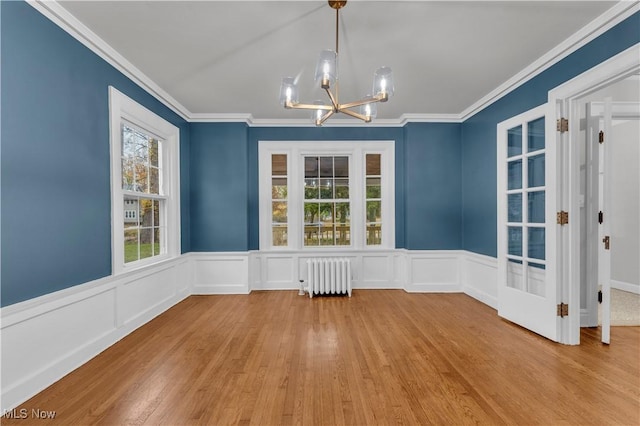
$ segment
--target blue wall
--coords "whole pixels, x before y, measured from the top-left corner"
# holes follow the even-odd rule
[[[248,200],[247,124],[242,123],[192,123],[191,130],[190,174],[191,206],[191,251],[249,251]]]
[[[463,249],[495,257],[497,252],[496,167],[496,139],[497,123],[547,102],[548,91],[628,48],[640,41],[640,13],[636,13],[624,21],[532,79],[520,87],[468,119],[462,125],[462,221]]]
[[[407,249],[432,249],[437,250],[458,249],[462,248],[461,217],[461,161],[460,124],[410,123],[405,126],[405,223],[406,232],[405,241]]]
[[[2,1],[1,6],[1,61],[2,65],[1,134],[1,206],[1,306],[8,305],[79,284],[111,274],[111,226],[108,86],[112,85],[180,128],[183,178],[182,183],[183,251],[189,251],[188,162],[184,152],[188,153],[189,128],[186,122],[26,3]]]
[[[249,127],[243,123],[188,123],[24,2],[0,2],[2,84],[1,117],[1,168],[2,190],[1,240],[2,283],[0,305],[5,306],[111,274],[110,181],[108,122],[108,85],[112,85],[181,129],[181,177],[182,251],[242,251],[258,249],[258,140],[396,140],[396,247],[411,249],[461,249],[496,256],[496,123],[545,102],[548,90],[640,41],[640,13],[632,17],[461,124],[411,123],[401,127],[301,128]]]

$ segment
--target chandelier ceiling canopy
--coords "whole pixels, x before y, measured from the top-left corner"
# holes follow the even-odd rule
[[[336,11],[335,50],[324,50],[320,52],[315,74],[315,79],[327,93],[330,103],[326,104],[320,100],[316,101],[312,104],[298,103],[298,93],[297,78],[289,77],[283,78],[280,93],[280,102],[288,109],[304,109],[312,111],[312,120],[317,126],[321,126],[326,120],[336,113],[343,113],[369,123],[376,115],[378,102],[386,102],[394,93],[393,77],[392,70],[385,66],[378,68],[374,73],[372,94],[368,94],[360,100],[346,103],[340,103],[339,94],[338,62],[339,44],[339,17],[340,9],[346,5],[347,1],[328,0],[328,5]],[[358,108],[358,112],[351,109]]]

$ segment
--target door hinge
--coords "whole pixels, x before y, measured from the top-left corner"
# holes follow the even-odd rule
[[[568,212],[564,211],[559,211],[561,212],[557,212],[557,224],[561,225],[565,225],[568,224]]]
[[[609,250],[610,248],[610,236],[605,236],[602,241],[603,241],[605,250]]]
[[[562,133],[567,132],[569,128],[569,124],[568,119],[565,118],[561,118],[557,120],[557,131]]]
[[[598,216],[598,223],[601,224],[603,223],[603,212],[601,211],[599,211]]]
[[[598,293],[597,297],[598,301],[598,303],[602,303],[603,301],[603,294],[601,290],[599,290]]]
[[[560,318],[565,317],[569,315],[569,308],[568,304],[561,303],[557,305],[557,316],[562,317]]]
[[[599,134],[598,140],[601,145],[604,141],[604,137],[605,137],[604,131],[600,131]]]

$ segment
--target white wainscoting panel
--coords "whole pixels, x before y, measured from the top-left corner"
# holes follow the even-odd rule
[[[187,259],[181,258],[146,267],[141,270],[114,277],[107,277],[9,306],[1,309],[2,323],[1,369],[2,411],[12,409],[83,364],[114,343],[188,296],[190,287],[184,281]]]
[[[247,294],[250,292],[249,287],[249,253],[245,252],[234,253],[191,253],[187,255],[190,259],[193,270],[193,277],[192,294]]]
[[[460,278],[461,278],[459,262],[460,256],[460,251],[407,251],[408,262],[408,281],[405,287],[406,292],[461,292]]]
[[[462,289],[464,293],[478,300],[497,310],[497,260],[496,258],[465,251],[461,256],[463,274],[462,281]]]

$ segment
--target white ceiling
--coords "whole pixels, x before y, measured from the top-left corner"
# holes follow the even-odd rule
[[[308,112],[284,110],[277,101],[281,78],[300,74],[301,102],[310,102],[327,97],[312,81],[319,50],[335,47],[335,11],[323,0],[313,1],[59,1],[61,5],[193,114],[212,114],[231,113],[250,114],[257,119],[280,119],[307,118]],[[370,92],[374,70],[383,65],[393,67],[396,95],[378,108],[378,118],[397,119],[404,114],[459,114],[613,6],[615,1],[469,1],[350,1],[340,13],[340,99],[344,102],[355,100]]]

